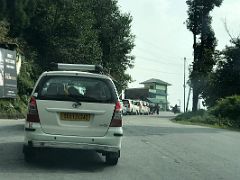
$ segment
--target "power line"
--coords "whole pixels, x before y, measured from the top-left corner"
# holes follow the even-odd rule
[[[142,54],[143,52],[148,54],[152,54],[150,55],[154,54],[159,55],[157,56],[161,57],[161,59],[167,59],[165,60],[174,59],[180,59],[181,57],[181,59],[184,57],[180,56],[171,56],[173,55],[169,56],[170,55],[166,56],[167,55],[162,56],[162,52],[160,55],[160,51],[162,48],[152,42],[146,40],[141,37],[137,36],[136,38],[141,41],[145,44],[148,44],[155,48],[155,52],[152,48],[150,53],[148,50],[147,52],[145,48],[142,48],[138,46],[133,47],[136,49],[139,49]],[[191,61],[194,59],[192,58],[187,58],[185,59]]]
[[[136,39],[140,40],[140,41],[153,47],[158,50],[158,54],[159,52],[162,48],[156,44],[152,42],[148,41],[141,37],[137,36],[136,35]],[[171,56],[173,55],[169,56],[169,55],[165,57],[167,57],[172,59],[181,58],[178,56]]]
[[[167,65],[173,65],[182,66],[182,64],[180,63],[171,63],[164,61],[162,61],[156,58],[152,58],[140,56],[137,55],[136,58],[139,59],[137,58],[144,60],[150,61],[155,63],[159,63]]]
[[[179,76],[180,74],[181,73],[177,73],[169,72],[161,71],[154,69],[142,67],[138,68],[133,69],[133,70],[140,71],[150,72],[161,73],[173,75]]]
[[[162,48],[157,45],[153,43],[142,38],[138,36],[136,36],[137,39],[145,43],[146,44],[148,44],[153,47],[157,49],[158,49],[158,51]],[[169,58],[177,58],[177,56],[169,56]]]
[[[168,61],[172,61],[173,58],[174,59],[179,59],[179,60],[183,58],[179,56],[180,57],[172,58],[168,58],[161,56],[159,56],[159,54],[155,52],[155,54],[152,50],[152,52],[148,51],[145,51],[147,50],[143,48],[139,48],[138,46],[135,46],[135,49],[140,50],[136,52],[143,53],[144,55],[147,54],[153,56],[156,58],[158,58],[158,62],[160,58],[161,59]],[[175,64],[182,65],[182,63],[174,63],[172,62],[172,64]],[[190,58],[185,58],[188,60],[193,60]],[[147,58],[150,59],[154,59],[152,58]],[[138,56],[137,54],[136,57]]]
[[[138,46],[135,46],[136,51],[137,50],[139,50],[140,53],[144,53],[152,56],[159,57],[159,59],[163,59],[167,60],[179,58],[180,57],[170,58],[169,58],[165,56],[160,55],[159,52],[154,51],[156,52],[152,51],[152,48],[151,51],[147,50],[145,49],[147,48],[142,48]]]

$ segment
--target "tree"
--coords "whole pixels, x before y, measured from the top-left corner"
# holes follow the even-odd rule
[[[13,40],[9,39],[8,35],[9,27],[8,29],[9,24],[5,21],[0,21],[0,43],[5,43]]]
[[[214,32],[211,26],[212,18],[209,13],[214,9],[215,6],[219,7],[223,0],[211,0],[213,1],[205,0],[187,0],[186,2],[188,6],[188,13],[187,28],[193,33],[193,37],[194,43],[193,42],[194,56],[192,70],[190,74],[190,78],[193,90],[193,106],[192,110],[195,111],[197,110],[197,107],[199,96],[203,92],[206,85],[206,80],[209,74],[212,70],[214,63],[215,65],[214,59],[214,55],[216,44],[217,44]]]
[[[130,53],[134,46],[134,37],[131,33],[131,25],[132,19],[130,15],[121,13],[117,4],[117,0],[93,0],[89,1],[83,0],[38,0],[34,1],[28,0],[1,0],[5,5],[0,8],[0,18],[8,20],[10,24],[10,35],[15,38],[19,39],[19,42],[23,42],[24,53],[31,55],[25,59],[34,58],[33,62],[39,65],[41,71],[49,70],[51,62],[75,63],[92,64],[100,64],[104,66],[105,71],[111,75],[117,82],[117,86],[119,90],[127,86],[127,83],[131,80],[131,76],[125,73],[127,68],[133,67],[134,58]]]
[[[1,3],[0,10],[0,20],[3,20],[4,16],[5,18],[6,8],[6,1],[4,0],[0,0],[0,5]]]
[[[30,0],[0,0],[1,7],[0,8],[0,20],[5,20],[9,23],[10,27],[10,30],[9,35],[15,38],[16,37],[20,37],[22,32],[25,28],[25,27],[29,26],[31,16],[30,16],[33,11],[34,13],[35,6],[35,2]]]
[[[240,95],[240,82],[239,78],[240,74],[240,39],[239,38],[231,40],[233,44],[232,46],[228,46],[223,50],[218,58],[218,64],[216,69],[212,74],[211,72],[209,80],[207,84],[208,86],[207,91],[203,94],[205,99],[208,106],[212,106],[215,105],[218,100],[226,97],[236,95]]]
[[[55,1],[41,0],[37,0],[37,6],[36,11],[31,19],[31,25],[25,30],[24,37],[28,43],[35,47],[40,55],[37,61],[39,63],[43,70],[48,70],[51,62],[77,63],[92,64],[98,63],[100,61],[102,54],[101,49],[98,42],[97,35],[96,31],[92,27],[94,20],[91,10],[88,5],[88,2],[83,0],[78,1],[76,0],[71,1],[63,0]]]
[[[119,91],[120,90],[127,87],[128,82],[132,80],[130,75],[125,73],[128,67],[132,69],[135,57],[131,55],[131,52],[134,47],[134,36],[131,32],[131,27],[132,17],[128,14],[122,14],[119,9],[117,5],[117,0],[92,0],[91,3],[92,10],[94,14],[96,20],[93,27],[98,33],[98,38],[102,51],[102,56],[101,63],[106,71],[113,76],[113,77],[117,82],[116,84]]]

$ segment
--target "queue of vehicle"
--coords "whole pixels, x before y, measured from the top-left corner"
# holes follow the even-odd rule
[[[122,114],[125,115],[149,115],[150,113],[150,104],[148,102],[140,100],[124,99],[121,100],[122,104]]]
[[[132,114],[139,115],[146,115],[150,114],[150,103],[140,100],[124,99],[120,100],[113,81],[109,76],[101,73],[101,67],[93,65],[71,64],[65,64],[57,63],[57,70],[45,72],[40,76],[33,89],[30,98],[27,117],[25,122],[24,141],[23,149],[24,159],[28,162],[34,161],[42,149],[51,149],[55,148],[68,149],[75,149],[94,150],[106,157],[106,163],[110,165],[116,165],[120,156],[121,142],[123,134],[122,123],[122,115]]]

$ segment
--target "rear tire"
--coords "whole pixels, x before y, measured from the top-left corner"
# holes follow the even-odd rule
[[[112,165],[117,165],[120,154],[120,152],[116,153],[118,152],[110,152],[112,153],[107,153],[106,156],[106,164],[109,165],[114,166]]]
[[[30,163],[34,162],[35,158],[36,158],[36,154],[33,148],[25,146],[23,148],[24,158],[25,162]]]

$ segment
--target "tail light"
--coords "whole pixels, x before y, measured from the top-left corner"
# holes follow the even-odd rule
[[[28,108],[28,112],[26,121],[31,122],[40,122],[39,116],[38,112],[37,105],[35,97],[31,97]]]
[[[130,108],[130,104],[128,104],[128,108]]]
[[[111,119],[110,127],[122,127],[122,118],[121,105],[119,101],[118,101],[115,106],[115,108],[112,120]]]

